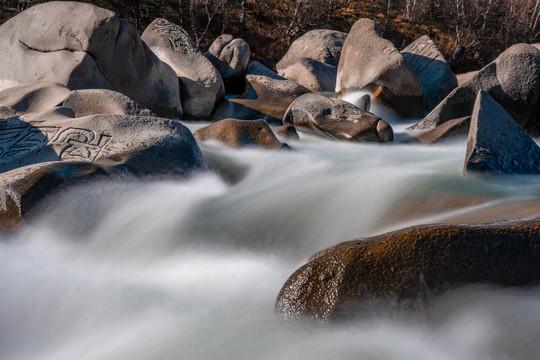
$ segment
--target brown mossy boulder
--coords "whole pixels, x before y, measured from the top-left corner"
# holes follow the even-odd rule
[[[468,225],[425,225],[412,227],[373,237],[345,242],[316,254],[287,280],[277,297],[276,309],[285,318],[314,318],[324,320],[335,320],[353,316],[363,300],[393,301],[415,300],[450,289],[469,284],[493,284],[503,286],[523,286],[535,284],[540,278],[540,219],[478,226]]]
[[[52,191],[64,185],[72,184],[77,181],[88,179],[98,175],[108,176],[108,172],[102,167],[93,163],[85,162],[64,161],[62,162],[48,162],[29,165],[0,174],[0,228],[9,231],[13,231],[18,228],[23,218],[35,205]]]
[[[269,125],[263,120],[250,120],[224,119],[196,131],[194,134],[195,139],[199,141],[217,141],[226,145],[237,148],[248,146],[257,146],[269,149],[288,149],[289,147],[278,140]]]
[[[390,125],[380,118],[373,114],[363,110],[343,100],[330,98],[317,94],[312,93],[303,95],[293,102],[283,119],[283,125],[293,125],[301,129],[338,140],[358,142],[393,142],[393,131]]]

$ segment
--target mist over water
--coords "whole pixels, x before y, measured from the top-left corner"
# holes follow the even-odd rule
[[[206,156],[224,167],[186,179],[100,179],[63,189],[37,207],[19,233],[1,238],[0,250],[0,359],[435,359],[536,359],[540,351],[540,288],[510,289],[474,287],[455,290],[414,309],[386,309],[375,306],[357,319],[338,325],[283,321],[274,311],[274,301],[285,280],[313,253],[340,242],[439,219],[497,203],[540,199],[540,181],[531,175],[488,178],[462,176],[465,142],[441,146],[350,144],[302,136],[302,141],[289,143],[295,151],[238,150],[209,146],[202,148]]]

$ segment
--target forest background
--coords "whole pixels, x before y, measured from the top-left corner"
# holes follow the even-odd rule
[[[129,1],[115,0],[82,0],[114,11],[122,18],[135,24],[141,32],[154,18],[163,17],[183,27],[189,34],[202,51],[206,51],[215,38],[224,32],[246,40],[250,45],[253,58],[273,69],[294,40],[309,30],[323,28],[348,32],[356,20],[363,17],[373,19],[380,26],[384,37],[390,40],[400,49],[424,34],[430,36],[443,53],[455,72],[460,73],[479,69],[491,61],[501,52],[511,45],[520,42],[534,43],[540,41],[540,0],[366,0],[362,1],[344,0],[135,0]],[[0,0],[0,23],[33,5],[47,1],[33,0]]]

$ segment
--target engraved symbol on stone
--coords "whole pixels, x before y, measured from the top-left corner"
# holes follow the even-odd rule
[[[92,130],[76,128],[61,129],[51,142],[51,146],[60,146],[61,148],[59,152],[60,158],[64,160],[77,160],[94,161],[102,150],[110,140],[112,136],[105,134],[97,134]]]
[[[167,39],[170,45],[173,49],[185,53],[192,51],[187,45],[190,39],[186,32],[182,28],[163,19],[158,19],[154,25],[154,30],[158,33],[164,35]]]
[[[45,127],[39,128],[35,127],[30,124],[14,118],[2,121],[0,128],[0,162],[6,162],[15,159],[22,158],[32,153],[36,153],[40,151],[54,135],[59,129],[55,127]]]

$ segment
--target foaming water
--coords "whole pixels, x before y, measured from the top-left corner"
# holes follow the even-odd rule
[[[9,359],[379,359],[534,359],[540,351],[540,290],[535,288],[516,291],[488,288],[468,288],[450,292],[413,311],[374,308],[359,319],[338,326],[282,321],[273,311],[275,298],[286,279],[314,252],[346,240],[362,237],[499,202],[540,200],[540,182],[536,177],[524,176],[485,178],[462,176],[465,143],[429,147],[402,145],[345,144],[303,136],[302,141],[291,144],[295,151],[237,150],[204,146],[203,151],[218,170],[189,179],[143,180],[126,179],[98,180],[64,189],[41,204],[19,234],[0,240],[0,359]]]

